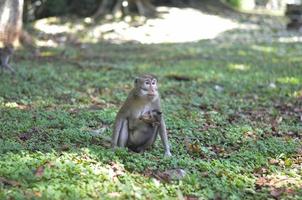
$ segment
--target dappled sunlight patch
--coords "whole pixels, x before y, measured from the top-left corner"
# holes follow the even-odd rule
[[[282,78],[278,78],[277,81],[284,84],[290,84],[297,85],[301,83],[299,82],[301,82],[299,78],[293,77],[280,77]]]
[[[263,52],[267,53],[271,53],[276,51],[275,50],[273,47],[269,46],[254,45],[253,44],[251,48],[254,50]]]
[[[285,37],[280,37],[278,40],[279,42],[284,43],[291,43],[302,42],[302,36],[289,36]]]
[[[40,53],[40,56],[45,57],[54,56],[57,54],[53,51],[44,51]],[[46,45],[49,46],[49,45],[50,44]]]
[[[228,68],[235,71],[246,71],[250,69],[250,66],[242,64],[229,64],[229,67]]]
[[[293,94],[293,96],[297,98],[301,98],[302,100],[302,90],[297,90],[299,91],[295,91]],[[302,115],[300,116],[302,117]],[[300,119],[302,120],[302,118]]]
[[[68,199],[97,198],[120,197],[124,199],[128,197],[139,198],[148,196],[152,199],[168,196],[167,189],[163,189],[162,184],[142,174],[135,172],[127,171],[122,163],[116,160],[118,158],[111,152],[100,152],[96,155],[86,148],[83,148],[75,152],[67,152],[55,153],[57,152],[46,153],[36,152],[38,153],[23,152],[18,154],[10,153],[4,155],[0,161],[0,184],[4,182],[8,185],[3,191],[8,194],[10,190],[18,188],[17,192],[23,197],[36,197],[47,198],[51,197],[55,199]],[[16,178],[12,174],[17,175],[23,181],[15,181]],[[175,193],[172,186],[170,192]],[[125,150],[123,154],[128,155]],[[105,163],[101,161],[105,159]],[[9,194],[14,196],[15,194]]]
[[[277,158],[270,158],[268,162],[271,170],[264,168],[260,168],[255,175],[257,178],[255,184],[257,188],[267,188],[270,190],[270,194],[276,198],[278,197],[291,195],[295,195],[301,186],[302,185],[301,172],[300,174],[302,159],[301,155],[295,155],[288,157],[282,155]]]
[[[36,41],[36,45],[39,47],[58,47],[59,45],[58,43],[53,40],[49,39],[47,40],[40,40]]]
[[[7,102],[5,103],[0,103],[0,106],[2,106],[6,108],[16,108],[21,110],[25,110],[30,108],[30,106],[28,105],[20,104],[16,102]]]
[[[301,63],[302,61],[302,57],[300,56],[291,56],[291,62],[296,62]]]
[[[7,176],[9,176],[10,170],[14,171],[18,171],[19,175],[24,180],[20,184],[22,190],[26,190],[27,194],[21,196],[26,195],[46,198],[51,196],[57,199],[61,199],[66,196],[66,191],[69,197],[82,197],[87,195],[87,191],[91,195],[95,197],[99,196],[102,188],[107,188],[108,191],[114,191],[115,185],[113,178],[120,175],[121,169],[113,166],[104,164],[92,158],[87,150],[83,150],[83,153],[69,153],[65,152],[60,155],[54,153],[32,153],[24,152],[21,154],[12,154],[2,157],[9,169],[6,170]],[[1,168],[1,174],[5,174],[4,168]],[[4,162],[0,161],[0,166],[4,165]],[[11,180],[6,178],[2,180]],[[22,184],[26,182],[28,184]]]
[[[83,24],[79,23],[72,23],[70,22],[62,23],[61,19],[57,17],[52,17],[48,18],[42,19],[36,21],[34,25],[34,28],[38,30],[47,34],[53,34],[68,33],[74,33],[74,32],[83,30],[84,28]]]
[[[7,102],[9,103],[5,103],[4,106],[10,108],[14,108],[18,107],[18,104],[15,102]]]
[[[80,35],[79,32],[81,32],[86,29],[85,28],[84,23],[83,21],[74,21],[70,20],[66,22],[65,20],[58,17],[51,17],[47,18],[38,20],[34,23],[33,27],[37,30],[48,36],[44,37],[43,36],[36,41],[37,46],[42,47],[57,47],[62,43],[66,42],[68,40],[77,40],[76,37],[70,35],[76,34]],[[56,38],[52,36],[58,35],[58,37]]]
[[[141,43],[166,43],[191,42],[206,39],[213,39],[223,32],[234,29],[239,27],[239,24],[231,20],[220,17],[219,16],[206,14],[196,9],[190,8],[178,8],[158,7],[158,12],[162,13],[160,18],[148,19],[145,24],[138,26],[133,26],[126,22],[116,22],[99,25],[88,32],[94,39],[102,37],[106,40],[115,41],[137,41]]]
[[[212,39],[216,38],[224,33],[235,29],[248,31],[253,30],[258,30],[260,26],[250,23],[243,23],[216,15],[206,13],[194,8],[159,7],[157,7],[159,15],[157,18],[151,18],[137,17],[133,20],[129,15],[120,21],[115,21],[108,19],[99,22],[95,21],[88,17],[82,20],[70,20],[66,22],[66,20],[56,17],[38,20],[34,25],[35,28],[45,34],[52,35],[57,35],[68,34],[71,36],[60,36],[56,41],[55,39],[41,40],[36,43],[40,46],[55,46],[69,40],[75,40],[83,42],[95,43],[104,40],[119,44],[125,42],[134,41],[145,44],[173,43],[196,42],[200,40]],[[90,27],[86,28],[88,24]]]

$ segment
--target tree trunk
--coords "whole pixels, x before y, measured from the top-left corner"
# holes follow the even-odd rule
[[[19,43],[19,39],[22,29],[22,25],[23,5],[24,1],[22,0],[0,0],[0,45],[4,46],[9,44],[18,45]]]
[[[106,14],[107,14],[108,10],[109,10],[108,8],[110,5],[110,0],[103,0],[95,13],[92,17],[95,18],[97,18]]]
[[[138,9],[140,15],[147,16],[147,17],[151,17],[155,15],[156,11],[155,7],[151,4],[150,0],[136,0],[134,1]]]
[[[110,13],[114,16],[118,17],[128,15],[131,11],[133,7],[137,10],[139,14],[143,16],[152,17],[156,14],[156,10],[154,6],[151,4],[151,0],[102,0],[97,10],[93,16],[93,18],[99,18],[99,17],[104,15]]]

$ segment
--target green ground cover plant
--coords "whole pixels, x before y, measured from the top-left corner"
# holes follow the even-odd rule
[[[34,58],[23,50],[17,52],[13,63],[21,76],[11,76],[4,72],[0,77],[0,199],[180,199],[184,198],[205,199],[300,199],[302,195],[301,146],[302,128],[301,124],[302,108],[302,75],[301,42],[280,42],[274,31],[266,32],[264,21],[260,29],[247,31],[235,30],[223,34],[212,40],[204,40],[197,42],[173,44],[139,44],[135,43],[113,44],[105,41],[96,43],[85,42],[83,47],[71,42],[62,47],[41,47],[41,56]],[[155,148],[142,154],[133,153],[121,148],[114,152],[105,145],[102,138],[91,134],[92,130],[102,129],[105,136],[110,136],[112,124],[116,113],[132,86],[133,77],[144,72],[158,75],[163,108],[167,124],[173,157],[167,158],[163,157],[163,149],[159,140],[155,143]],[[158,177],[160,173],[168,169],[184,169],[187,174],[184,179],[174,181]],[[273,40],[267,40],[268,34]]]

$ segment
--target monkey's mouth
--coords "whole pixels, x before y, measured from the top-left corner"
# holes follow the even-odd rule
[[[156,95],[152,93],[148,93],[147,96],[152,97],[154,97]]]

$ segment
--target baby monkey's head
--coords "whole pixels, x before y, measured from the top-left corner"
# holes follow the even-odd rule
[[[148,124],[156,125],[160,125],[162,112],[158,111],[160,110],[154,109],[155,110],[151,110],[144,113],[138,118]]]

